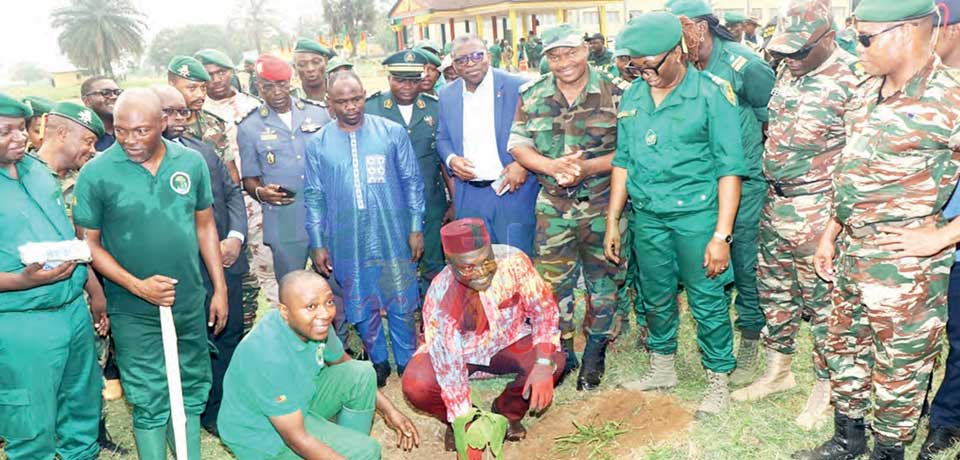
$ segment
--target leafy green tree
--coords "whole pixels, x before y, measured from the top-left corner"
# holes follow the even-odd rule
[[[54,29],[59,29],[58,43],[61,50],[73,64],[102,74],[113,75],[112,63],[127,55],[140,56],[144,50],[144,42],[143,33],[146,28],[145,17],[133,4],[130,0],[69,0],[68,5],[53,10],[51,14],[51,24]]]
[[[49,78],[50,74],[43,67],[31,62],[20,62],[13,65],[9,70],[9,75],[12,80],[22,82],[28,84]]]
[[[238,42],[235,37],[231,37],[224,26],[209,24],[193,24],[184,26],[160,30],[150,44],[146,55],[148,64],[158,69],[164,69],[172,57],[176,55],[192,55],[200,49],[211,48],[217,49],[227,54],[235,62],[239,61],[242,52],[245,48],[245,41]]]
[[[323,15],[329,26],[332,33],[349,35],[352,43],[354,44],[353,55],[355,55],[360,32],[365,31],[372,35],[376,32],[374,28],[380,13],[374,0],[323,0]]]

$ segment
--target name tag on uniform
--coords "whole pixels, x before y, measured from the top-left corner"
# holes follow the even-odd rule
[[[266,128],[260,135],[260,141],[275,141],[278,137],[276,132],[270,128]]]
[[[367,178],[367,184],[378,184],[386,182],[386,160],[384,155],[370,155],[365,157],[365,161]]]

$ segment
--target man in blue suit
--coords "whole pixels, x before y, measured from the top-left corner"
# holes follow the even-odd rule
[[[518,164],[507,151],[507,144],[519,97],[519,89],[526,79],[490,67],[491,57],[481,41],[475,35],[463,35],[454,40],[451,54],[454,66],[461,78],[445,86],[439,93],[439,120],[437,134],[437,151],[442,161],[451,171],[455,181],[453,201],[456,219],[475,217],[484,219],[494,244],[506,244],[519,248],[532,257],[535,226],[534,206],[539,189],[537,180],[528,180],[528,171]]]

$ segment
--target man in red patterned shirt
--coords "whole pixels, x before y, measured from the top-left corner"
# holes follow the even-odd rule
[[[449,263],[434,279],[426,295],[423,311],[425,342],[408,364],[402,379],[403,392],[412,405],[446,423],[445,448],[454,451],[454,435],[450,424],[472,408],[468,377],[475,372],[497,375],[515,373],[516,377],[493,402],[492,410],[506,417],[509,423],[506,435],[508,441],[520,441],[527,433],[520,421],[527,411],[542,412],[551,402],[554,388],[564,368],[564,355],[559,348],[558,308],[551,292],[534,268],[529,258],[519,249],[505,245],[491,245],[489,234],[482,219],[466,218],[449,223],[441,229],[441,242]]]

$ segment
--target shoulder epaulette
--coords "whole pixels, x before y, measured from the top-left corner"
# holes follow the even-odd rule
[[[430,99],[434,101],[438,101],[438,97],[436,94],[426,93],[421,93],[420,95],[423,97]]]
[[[712,82],[718,86],[725,97],[732,105],[737,106],[737,99],[732,86],[728,81],[707,71],[700,72],[709,78]]]
[[[246,113],[238,117],[234,123],[238,125],[251,115],[259,110],[260,108],[265,107],[265,103],[258,106],[254,106],[249,109]]]
[[[525,83],[520,86],[519,90],[521,94],[525,92],[540,82],[543,81],[551,75],[553,75],[550,73],[539,75],[539,76]]]
[[[226,124],[226,120],[209,111],[205,109],[202,109],[203,115],[209,117],[219,122],[219,123]]]
[[[738,72],[741,72],[746,65],[749,61],[746,57],[738,55],[731,54],[731,62],[730,64],[733,69]]]
[[[377,98],[382,94],[382,91],[377,91],[367,97],[367,101]]]
[[[326,104],[323,103],[323,102],[305,98],[301,98],[300,100],[304,103],[310,105],[311,105],[325,109],[327,108]]]

